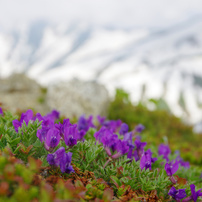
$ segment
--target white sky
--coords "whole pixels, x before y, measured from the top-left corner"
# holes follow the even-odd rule
[[[185,20],[191,16],[198,14],[202,14],[202,0],[0,0],[0,26],[8,28],[40,19],[48,20],[52,22],[60,23],[64,22],[65,23],[71,22],[77,20],[87,23],[92,23],[98,25],[105,25],[119,27],[159,27]]]

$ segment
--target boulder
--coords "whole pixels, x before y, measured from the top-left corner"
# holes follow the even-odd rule
[[[108,106],[110,101],[109,97],[108,92],[104,86],[99,84],[95,82],[86,82],[75,79],[68,82],[63,82],[52,85],[48,87],[47,94],[47,102],[48,106],[52,109],[56,109],[60,111],[62,115],[64,115],[67,117],[72,117],[76,116],[76,117],[80,116],[84,114],[88,116],[92,114],[92,115],[96,116],[97,115],[106,115]]]
[[[0,79],[0,101],[3,105],[3,107],[15,113],[18,110],[24,111],[28,109],[29,108],[31,108],[38,112],[38,111],[42,113],[43,114],[48,113],[50,109],[48,107],[45,103],[45,91],[36,81],[32,80],[23,74],[14,74],[8,78],[4,79]]]

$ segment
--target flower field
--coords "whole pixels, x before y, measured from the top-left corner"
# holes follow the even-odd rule
[[[44,116],[39,113],[35,113],[30,109],[23,113],[18,117],[0,108],[0,191],[0,201],[101,201],[184,201],[202,201],[202,171],[200,166],[191,164],[183,159],[180,152],[171,150],[170,145],[164,142],[158,145],[147,143],[146,127],[140,123],[136,124],[132,129],[127,123],[119,119],[115,120],[109,120],[104,117],[80,116],[77,121],[60,116],[59,112],[55,110]]]

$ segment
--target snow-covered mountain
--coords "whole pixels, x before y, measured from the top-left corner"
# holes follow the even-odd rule
[[[54,25],[43,21],[38,21],[29,25],[13,30],[4,30],[0,29],[0,77],[6,77],[15,72],[24,72],[30,77],[35,79],[41,84],[46,86],[54,82],[76,78],[84,80],[95,80],[105,85],[113,96],[114,88],[121,87],[128,91],[131,95],[132,100],[137,103],[140,99],[157,98],[161,98],[165,99],[173,113],[184,118],[192,123],[196,123],[202,119],[202,16],[198,16],[185,22],[159,30],[129,29],[116,29],[108,27],[98,26],[92,26],[79,23]]]

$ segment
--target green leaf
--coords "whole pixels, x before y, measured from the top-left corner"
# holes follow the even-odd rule
[[[16,144],[20,143],[21,139],[22,138],[18,137],[9,142],[12,147],[18,145]]]
[[[120,181],[116,176],[111,176],[110,178],[117,188],[121,186],[122,183]]]

